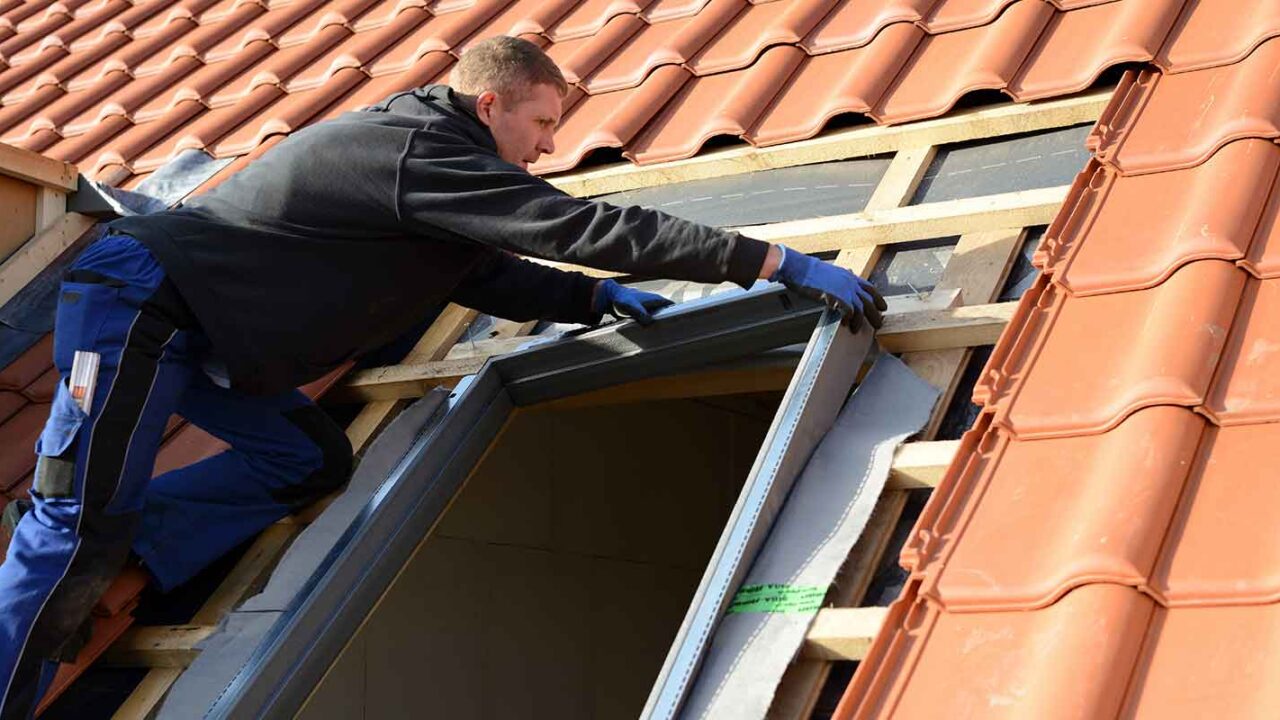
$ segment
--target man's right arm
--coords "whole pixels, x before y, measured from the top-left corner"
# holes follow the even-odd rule
[[[735,233],[693,223],[649,208],[616,206],[602,202],[572,197],[490,152],[435,130],[416,132],[402,162],[397,208],[401,222],[412,233],[452,235],[537,258],[574,263],[622,273],[713,283],[730,280],[748,288],[762,273],[770,245]]]
[[[730,280],[747,289],[758,279],[778,280],[800,293],[838,308],[853,325],[864,313],[877,328],[884,301],[870,284],[843,268],[748,237],[680,219],[656,210],[634,206],[624,207],[570,196],[474,144],[457,141],[445,133],[417,132],[402,162],[397,207],[399,217],[413,233],[447,234],[529,256],[574,263],[628,274],[712,283]]]

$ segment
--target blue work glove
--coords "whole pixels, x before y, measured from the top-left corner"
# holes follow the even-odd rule
[[[857,331],[864,316],[876,330],[882,326],[882,312],[887,309],[887,303],[871,283],[848,270],[779,245],[783,255],[781,262],[770,280],[782,283],[798,294],[821,302],[840,311],[851,330]]]
[[[642,325],[646,326],[654,322],[653,313],[673,304],[671,300],[659,295],[638,290],[624,286],[610,279],[601,281],[597,286],[593,298],[593,312],[601,314],[609,313],[619,318],[630,318]]]

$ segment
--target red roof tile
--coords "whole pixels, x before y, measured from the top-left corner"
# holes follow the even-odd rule
[[[1096,36],[1115,36],[1096,54],[1089,33],[1067,44],[1084,58],[1078,68],[1089,73],[1114,60],[1154,59],[1160,68],[1127,73],[1090,139],[1097,158],[1082,172],[1035,256],[1045,273],[1024,297],[973,393],[983,410],[904,548],[901,560],[911,579],[834,715],[838,718],[966,716],[983,717],[1270,717],[1277,702],[1274,686],[1262,673],[1277,652],[1280,547],[1257,529],[1275,525],[1267,450],[1280,439],[1280,388],[1271,359],[1280,346],[1280,266],[1271,247],[1279,213],[1280,49],[1275,2],[1187,3],[1148,1],[1110,3],[1055,19],[1009,92],[1020,93],[1063,26],[1093,15]],[[1160,28],[1177,16],[1165,41]]]
[[[975,401],[985,404],[995,415],[995,422],[1022,439],[1098,433],[1115,427],[1134,410],[1164,403],[1193,407],[1202,403],[1226,339],[1246,275],[1228,262],[1208,260],[1186,264],[1161,284],[1146,290],[1075,298],[1055,284],[1039,283],[1043,289],[1021,326],[1012,323],[974,392]]]
[[[710,0],[703,11],[693,15],[652,25],[644,25],[623,44],[612,49],[607,58],[581,83],[587,92],[594,95],[637,86],[654,69],[662,65],[681,64],[689,61],[719,32],[750,5],[743,0]]]
[[[1227,144],[1202,165],[1183,170],[1126,177],[1108,165],[1093,161],[1075,181],[1061,214],[1047,232],[1035,262],[1054,276],[1057,282],[1077,296],[1146,288],[1159,284],[1185,263],[1202,259],[1239,260],[1246,255],[1266,204],[1267,194],[1258,190],[1274,186],[1280,169],[1280,146],[1268,141],[1252,139]],[[1143,205],[1151,198],[1160,198],[1168,211],[1155,216],[1130,210]]]
[[[903,551],[903,563],[924,581],[920,592],[952,612],[1029,609],[1046,606],[1079,585],[1105,582],[1139,586],[1149,578],[1205,425],[1204,419],[1186,408],[1159,406],[1137,411],[1109,433],[1019,442],[998,428],[985,431],[969,463],[958,467],[939,490],[940,500],[932,504]],[[965,507],[962,513],[944,513],[943,507]],[[1009,538],[1019,538],[1016,548],[1009,547]]]
[[[1280,374],[1275,372],[1275,363],[1280,353],[1280,280],[1251,280],[1246,288],[1204,409],[1218,425],[1235,425],[1251,423],[1280,421]]]
[[[1259,277],[1268,278],[1280,276],[1280,212],[1280,182],[1273,188],[1260,220],[1255,231],[1248,255],[1241,263],[1245,268]]]
[[[782,85],[806,56],[798,47],[783,45],[767,51],[763,57],[747,71],[696,78],[686,83],[681,90],[629,145],[625,156],[639,162],[658,162],[694,156],[705,141],[716,135],[745,135]]]
[[[18,67],[0,73],[0,139],[79,164],[87,174],[131,185],[185,147],[201,147],[221,157],[245,153],[267,138],[316,120],[321,96],[334,96],[333,112],[374,102],[391,92],[441,78],[452,56],[479,38],[515,31],[544,45],[593,101],[579,102],[579,121],[560,132],[560,152],[535,166],[540,173],[569,169],[597,147],[620,147],[640,163],[657,162],[697,147],[711,124],[758,146],[812,137],[829,118],[846,113],[867,113],[878,122],[901,122],[943,113],[966,93],[1000,89],[1016,97],[1041,97],[1079,90],[1111,64],[1147,59],[1162,46],[1182,0],[1063,1],[1026,0],[778,0],[753,4],[744,0],[519,0],[426,3],[421,0],[296,0],[272,3],[225,0],[190,0],[176,6],[153,0],[116,11],[126,0],[104,0],[85,10],[87,19],[113,13],[109,26],[25,58]],[[728,72],[753,73],[770,47],[798,46],[807,56],[790,76],[775,78],[779,98],[793,97],[801,87],[814,100],[798,110],[777,102],[750,127],[721,122],[672,125],[661,104],[677,95],[675,65],[700,78]],[[617,106],[629,106],[625,134],[581,121]],[[838,72],[843,82],[814,93],[812,68],[841,70],[856,63],[858,71]],[[662,134],[661,150],[626,147],[646,130],[645,139]],[[1,43],[37,43],[33,25]],[[80,12],[57,35],[79,33]],[[317,98],[294,103],[287,97],[313,91]],[[755,83],[746,77],[712,84]],[[1085,27],[1104,27],[1108,32],[1083,33]],[[864,50],[836,59],[826,54]],[[644,127],[661,116],[663,127]]]
[[[699,76],[749,66],[768,46],[785,44],[791,46],[797,45],[831,9],[828,0],[777,0],[749,6],[729,23],[713,42],[703,48],[687,65]]]
[[[1179,20],[1163,49],[1154,61],[1167,72],[1184,72],[1234,63],[1243,59],[1267,39],[1280,35],[1280,10],[1274,0],[1235,0],[1229,3],[1216,3],[1209,0],[1188,0],[1187,10]]]
[[[1280,652],[1280,606],[1224,607],[1160,610],[1155,613],[1141,660],[1134,674],[1124,716],[1142,719],[1181,717],[1265,718],[1271,715],[1280,702],[1280,685],[1274,682],[1270,660]]]
[[[1009,93],[1021,101],[1072,93],[1089,87],[1104,70],[1118,63],[1151,60],[1160,47],[1185,0],[1151,0],[1146,2],[1111,2],[1080,10],[1056,13],[1015,79],[1009,85]]]
[[[1258,533],[1259,528],[1273,527],[1277,519],[1277,488],[1270,464],[1258,462],[1257,449],[1273,447],[1280,438],[1280,424],[1267,423],[1209,429],[1164,548],[1162,561],[1151,579],[1151,590],[1168,607],[1204,605],[1274,603],[1280,600],[1280,543],[1271,540],[1269,533]]]
[[[829,120],[843,113],[869,112],[889,87],[893,73],[912,53],[924,35],[916,25],[900,23],[886,28],[868,45],[840,52],[815,56],[804,61],[790,82],[786,84],[761,116],[747,138],[755,145],[766,146],[815,136]]]
[[[934,34],[986,25],[995,21],[1004,9],[1018,0],[939,0],[933,4],[932,9],[920,23],[930,34]]]
[[[1111,584],[1092,584],[1073,590],[1052,606],[1034,612],[946,613],[908,591],[893,605],[883,631],[869,653],[834,716],[838,718],[913,718],[958,717],[997,720],[1003,718],[1115,718],[1124,700],[1127,681],[1136,662],[1155,603],[1135,590]]]
[[[49,405],[45,403],[27,403],[7,420],[2,426],[5,452],[0,453],[0,490],[9,491],[26,478],[34,469],[36,460],[34,448],[49,412]]]
[[[936,0],[886,0],[867,2],[856,0],[841,0],[840,4],[829,14],[801,44],[812,55],[854,48],[868,44],[886,27],[896,24],[914,23],[923,19],[925,13],[935,4]]]
[[[1256,51],[1236,64],[1194,72],[1166,75],[1149,69],[1127,80],[1117,90],[1115,100],[1089,140],[1099,159],[1114,165],[1123,173],[1142,173],[1191,167],[1208,159],[1219,147],[1233,140],[1250,137],[1269,138],[1280,136],[1280,39],[1262,44]],[[1186,122],[1142,122],[1144,118],[1184,118]]]
[[[892,86],[870,114],[881,123],[899,123],[944,114],[964,93],[985,89],[1002,90],[1016,74],[1040,33],[1053,14],[1053,8],[1040,0],[1020,0],[1012,4],[995,22],[969,29],[925,37]]]

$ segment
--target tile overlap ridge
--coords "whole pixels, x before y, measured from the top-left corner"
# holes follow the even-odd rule
[[[766,146],[811,137],[838,114],[860,114],[874,122],[893,124],[945,114],[965,93],[997,90],[1021,101],[1085,90],[1105,69],[1119,63],[1157,61],[1170,73],[1234,64],[1280,32],[1268,13],[1270,0],[1249,0],[1241,5],[1248,37],[1217,53],[1209,46],[1216,27],[1200,3],[1182,0],[781,0],[753,3],[743,0],[213,0],[94,0],[78,2],[10,4],[0,18],[0,140],[79,164],[88,176],[129,185],[185,148],[198,147],[219,156],[242,155],[267,139],[412,86],[443,79],[458,53],[480,37],[515,32],[542,45],[564,66],[574,88],[559,151],[534,167],[540,174],[570,169],[596,148],[615,148],[642,165],[688,157],[719,134]],[[744,87],[751,102],[722,102],[725,87]],[[1141,137],[1119,152],[1142,162]]]
[[[899,558],[911,578],[836,712],[836,717],[929,717],[945,713],[986,717],[1188,717],[1266,715],[1280,697],[1250,666],[1273,666],[1280,618],[1280,545],[1265,530],[1280,520],[1270,455],[1280,438],[1280,384],[1274,365],[1280,345],[1280,272],[1273,239],[1280,236],[1280,5],[1248,1],[1239,10],[1255,22],[1222,21],[1238,34],[1219,37],[1223,49],[1215,54],[1199,33],[1212,22],[1212,3],[1191,4],[1172,26],[1174,34],[1151,64],[1127,71],[1088,141],[1096,156],[1082,171],[1034,257],[1043,275],[1025,296],[974,390],[983,411],[914,529]],[[1170,67],[1169,58],[1182,58],[1196,66]]]

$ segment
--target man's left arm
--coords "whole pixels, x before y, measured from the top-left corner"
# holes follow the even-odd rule
[[[565,271],[525,260],[503,251],[489,250],[471,272],[452,292],[450,299],[454,303],[492,315],[520,322],[534,320],[588,324],[597,324],[602,315],[593,311],[597,281],[581,273]]]

